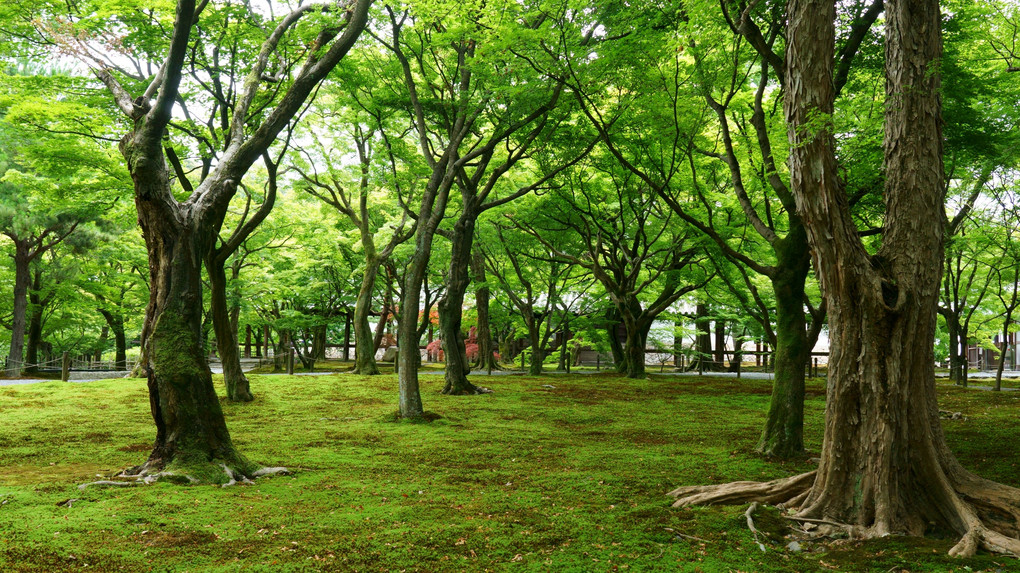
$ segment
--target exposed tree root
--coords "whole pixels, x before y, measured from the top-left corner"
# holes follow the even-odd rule
[[[258,467],[247,472],[221,462],[205,464],[209,467],[194,467],[190,468],[176,467],[172,469],[156,470],[150,468],[148,464],[127,469],[109,479],[85,483],[78,486],[79,490],[84,490],[90,487],[126,487],[146,485],[161,481],[166,481],[185,485],[208,484],[217,484],[224,488],[240,484],[251,484],[255,478],[278,475],[291,475],[290,471],[284,467]]]
[[[756,501],[760,503],[777,504],[787,502],[808,491],[814,481],[815,471],[799,475],[768,482],[755,482],[743,481],[717,485],[680,487],[666,494],[677,499],[673,507],[686,507],[694,505],[731,504],[740,504]]]
[[[960,541],[949,550],[949,555],[957,557],[971,557],[980,549],[1020,558],[1020,490],[980,478],[965,472],[950,480],[943,476],[945,491],[941,497],[945,502],[939,506],[945,522],[962,534]],[[847,524],[826,515],[819,515],[817,506],[810,507],[806,505],[817,472],[808,473],[768,482],[736,482],[717,485],[680,487],[666,494],[677,498],[672,507],[686,507],[697,505],[753,503],[747,514],[750,527],[754,530],[749,515],[754,507],[753,502],[775,504],[792,512],[786,519],[817,526],[812,535],[825,535],[841,532],[857,539],[872,539],[898,532],[907,534],[906,525],[897,528],[886,520],[875,519],[873,523]]]
[[[493,390],[489,388],[468,383],[469,388],[463,388],[456,390],[451,389],[449,385],[441,391],[441,394],[448,395],[458,395],[462,396],[475,395],[480,395],[493,393]]]

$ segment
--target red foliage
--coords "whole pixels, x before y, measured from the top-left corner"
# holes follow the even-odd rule
[[[442,344],[441,340],[437,339],[427,345],[426,349],[428,360],[433,361],[445,361],[444,351],[442,349]]]

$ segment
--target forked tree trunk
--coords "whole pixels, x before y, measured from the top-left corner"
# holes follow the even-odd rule
[[[376,375],[380,374],[375,358],[376,348],[373,331],[368,320],[371,309],[372,297],[379,268],[380,261],[374,257],[366,256],[366,266],[356,302],[354,314],[355,362],[353,373],[367,375]],[[385,311],[380,320],[385,320]]]
[[[785,458],[800,456],[804,453],[803,436],[803,419],[805,388],[805,364],[810,355],[804,308],[804,284],[811,265],[805,230],[797,218],[791,216],[791,228],[786,237],[776,240],[773,247],[777,256],[776,270],[771,279],[776,301],[776,349],[772,395],[764,429],[756,449],[764,455]]]
[[[886,214],[884,243],[876,255],[869,255],[859,240],[837,173],[832,132],[816,120],[832,113],[832,73],[835,13],[833,3],[792,0],[789,5],[786,112],[790,127],[790,178],[814,253],[816,267],[828,304],[832,345],[826,407],[826,425],[818,471],[764,484],[739,483],[676,489],[677,505],[754,500],[781,501],[798,510],[796,517],[849,524],[857,537],[870,538],[891,534],[922,535],[931,523],[963,536],[950,555],[970,556],[980,545],[993,551],[1020,554],[1020,490],[980,479],[962,468],[947,447],[939,419],[934,382],[933,349],[942,259],[944,213],[940,87],[936,64],[941,54],[939,7],[936,0],[887,0],[886,5]]]
[[[627,323],[627,339],[624,346],[626,357],[626,377],[633,379],[642,379],[646,378],[646,371],[645,367],[647,335],[651,325],[651,321],[640,320],[642,321],[631,321],[633,325]]]
[[[254,400],[249,381],[245,375],[241,366],[235,323],[231,320],[227,297],[227,281],[224,266],[213,260],[206,260],[206,268],[210,284],[210,310],[219,355],[222,365],[224,382],[228,400],[236,402],[248,402]]]
[[[462,330],[462,312],[465,294],[470,283],[469,269],[471,261],[471,249],[473,240],[476,214],[469,203],[462,208],[462,213],[454,225],[451,240],[451,252],[445,293],[438,303],[438,310],[442,343],[445,351],[445,385],[441,393],[449,395],[471,395],[480,393],[479,388],[466,379],[470,369],[466,354],[465,342]]]
[[[237,474],[252,476],[258,467],[238,453],[230,438],[201,343],[201,262],[208,248],[198,238],[211,236],[208,229],[200,229],[194,220],[177,222],[147,200],[151,193],[143,186],[147,183],[136,176],[136,204],[150,256],[151,292],[148,314],[152,328],[143,344],[149,349],[148,385],[151,411],[157,430],[153,451],[145,463],[127,472],[132,475],[153,474],[190,476],[200,481],[227,481]],[[228,473],[219,469],[220,463],[229,469]]]
[[[126,471],[125,476],[175,476],[182,480],[206,482],[227,482],[239,476],[253,477],[258,467],[239,453],[232,443],[216,393],[202,343],[202,263],[216,234],[209,220],[196,217],[196,210],[178,204],[172,195],[168,170],[159,143],[135,144],[130,134],[122,140],[121,149],[126,159],[134,183],[136,210],[149,255],[150,291],[142,342],[147,352],[146,371],[151,411],[156,427],[156,439],[148,461]]]

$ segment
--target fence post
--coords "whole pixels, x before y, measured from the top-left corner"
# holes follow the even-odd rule
[[[69,352],[65,351],[62,356],[62,363],[61,380],[65,382],[69,380],[70,371],[71,365],[71,360]]]

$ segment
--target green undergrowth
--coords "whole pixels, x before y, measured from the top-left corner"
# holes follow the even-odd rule
[[[145,461],[153,435],[144,380],[124,379],[81,384],[52,382],[0,388],[0,570],[29,571],[614,571],[1019,571],[1018,561],[987,555],[960,561],[945,556],[954,539],[889,539],[871,542],[804,543],[802,552],[787,551],[786,522],[774,508],[763,508],[754,515],[767,549],[762,553],[746,525],[743,506],[672,510],[664,493],[678,485],[773,479],[812,469],[811,461],[777,462],[753,454],[769,399],[769,381],[662,376],[639,382],[612,375],[500,376],[473,378],[496,393],[469,397],[441,396],[442,377],[422,375],[424,405],[436,418],[421,425],[394,422],[397,384],[393,374],[375,377],[336,374],[320,376],[252,376],[253,403],[222,403],[235,444],[253,462],[291,468],[295,475],[260,479],[254,485],[226,488],[160,483],[143,487],[79,490],[76,486]],[[950,442],[965,465],[987,477],[1019,486],[1018,393],[994,393],[939,386],[943,409],[962,412],[966,419],[944,421]],[[810,380],[806,408],[808,449],[819,450],[825,393],[820,380]]]

